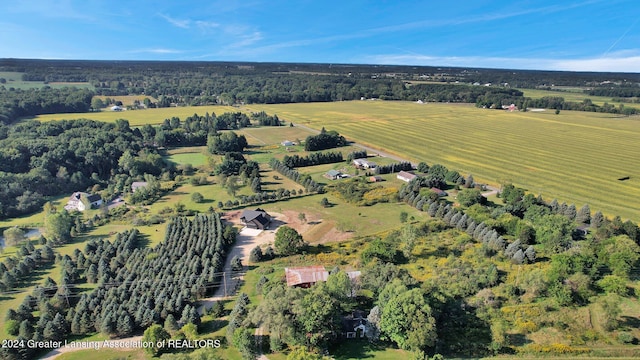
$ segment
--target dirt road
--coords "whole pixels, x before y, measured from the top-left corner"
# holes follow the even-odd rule
[[[231,251],[227,256],[223,270],[224,272],[224,278],[222,283],[216,290],[213,296],[206,298],[200,300],[201,305],[198,310],[200,314],[211,307],[215,301],[222,300],[234,295],[237,288],[241,283],[242,277],[242,273],[234,273],[231,268],[231,262],[234,257],[239,257],[244,265],[248,263],[251,250],[255,247],[259,245],[273,244],[277,227],[283,223],[280,219],[283,215],[275,213],[269,213],[273,217],[271,225],[269,230],[262,230],[243,228],[238,235],[235,243]],[[232,221],[237,217],[237,214],[232,214],[229,220]]]

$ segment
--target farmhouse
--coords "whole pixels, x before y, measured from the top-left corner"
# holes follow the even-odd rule
[[[322,176],[324,176],[326,178],[331,180],[335,180],[341,178],[342,176],[341,172],[340,172],[336,170],[330,170]]]
[[[282,142],[281,141],[281,145],[286,147],[295,145],[295,143],[291,141],[287,140],[286,140]]]
[[[364,312],[360,310],[354,310],[350,315],[343,316],[342,321],[342,328],[343,336],[348,339],[353,338],[363,338],[365,335],[365,329],[367,321],[366,316]]]
[[[139,188],[143,188],[147,186],[148,184],[147,182],[137,181],[139,182],[134,182],[131,184],[131,188],[132,192],[134,192]]]
[[[409,182],[417,177],[417,175],[413,174],[414,173],[404,171],[400,171],[397,175],[397,179],[407,182]]]
[[[69,199],[67,203],[64,208],[69,211],[73,211],[75,210],[80,211],[84,211],[88,208],[90,209],[99,207],[103,202],[102,198],[97,194],[90,195],[86,193],[82,192],[74,192]]]
[[[267,212],[260,208],[255,209],[257,210],[244,210],[241,215],[240,219],[244,223],[246,227],[250,228],[261,229],[261,230],[268,229],[271,222],[271,216]]]
[[[445,191],[435,187],[433,187],[429,189],[440,197],[444,197],[448,195],[449,194]]]
[[[365,159],[354,159],[353,162],[354,166],[360,169],[372,169],[376,167],[377,165],[376,163],[368,161]]]
[[[285,268],[285,275],[287,286],[295,286],[304,288],[308,288],[319,282],[326,282],[329,275],[329,272],[322,266],[308,266],[306,267],[301,267]],[[346,273],[353,283],[361,276],[361,271],[351,271]],[[349,296],[355,295],[353,294],[346,294]]]
[[[114,105],[116,106],[111,107],[111,110],[114,111],[121,111],[124,109],[120,106]]]

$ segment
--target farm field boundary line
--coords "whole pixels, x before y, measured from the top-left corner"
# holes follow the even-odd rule
[[[494,184],[509,181],[534,193],[541,193],[548,201],[554,198],[579,206],[588,203],[593,211],[600,210],[610,216],[618,215],[636,221],[640,220],[640,170],[640,159],[635,154],[640,153],[640,144],[637,140],[640,122],[638,117],[619,117],[598,113],[563,111],[558,116],[550,112],[536,113],[508,112],[480,109],[474,107],[443,104],[418,104],[407,102],[367,101],[349,102],[267,105],[251,105],[251,110],[277,114],[280,118],[318,131],[322,127],[337,131],[360,146],[369,146],[373,152],[387,152],[400,158],[441,164],[465,174],[471,173],[478,181]],[[629,181],[623,182],[616,180],[623,176],[631,176]]]

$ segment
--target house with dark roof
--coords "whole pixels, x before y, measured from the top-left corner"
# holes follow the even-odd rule
[[[87,200],[89,203],[91,208],[96,208],[100,206],[103,202],[103,201],[100,195],[98,194],[93,194],[88,196],[87,195]]]
[[[100,206],[103,202],[102,198],[97,194],[90,195],[86,193],[82,192],[74,192],[69,199],[67,203],[64,208],[69,211],[73,211],[75,210],[80,211],[84,211],[87,209],[96,208]]]
[[[367,321],[366,315],[363,311],[359,310],[354,310],[352,313],[342,317],[342,330],[343,336],[348,339],[355,338],[364,338]]]
[[[240,219],[244,223],[246,227],[250,228],[261,229],[261,230],[268,229],[271,222],[271,216],[267,212],[260,208],[255,209],[257,210],[244,210],[241,215]]]

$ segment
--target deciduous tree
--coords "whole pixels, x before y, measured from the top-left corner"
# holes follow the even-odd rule
[[[286,226],[281,226],[277,231],[275,237],[274,245],[277,253],[285,256],[292,255],[296,253],[302,249],[305,245],[304,241],[301,235],[294,229],[290,227]]]

